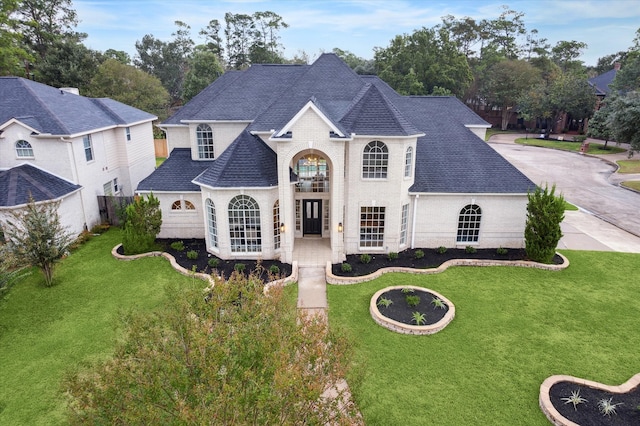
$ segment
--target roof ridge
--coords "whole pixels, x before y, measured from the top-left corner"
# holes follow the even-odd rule
[[[25,81],[29,81],[31,85],[31,80],[27,80],[21,77],[18,77],[18,80],[23,87],[28,91],[37,102],[47,113],[65,132],[64,134],[72,134],[69,130],[59,118],[51,111],[46,103],[42,101],[35,91],[27,84],[26,85]],[[33,83],[44,86],[47,90],[50,88],[54,90],[63,90],[37,82],[33,82]]]

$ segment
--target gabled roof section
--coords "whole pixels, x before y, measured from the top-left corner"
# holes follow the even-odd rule
[[[615,68],[595,77],[589,79],[588,82],[594,87],[596,91],[596,95],[603,96],[608,95],[611,91],[609,86],[615,78],[617,74],[617,70]]]
[[[41,169],[29,164],[23,164],[7,170],[0,171],[0,207],[11,207],[23,205],[28,203],[31,197],[37,202],[57,200],[74,192],[82,187],[66,180],[51,174]]]
[[[210,161],[194,161],[191,157],[191,149],[187,148],[174,148],[168,158],[150,175],[143,180],[138,184],[137,191],[167,191],[200,192],[200,187],[192,183],[192,180],[212,164]]]
[[[39,83],[19,77],[0,77],[0,125],[12,119],[19,121],[43,134],[66,136],[87,133],[97,129],[148,121],[155,119],[153,115],[108,98],[96,99],[77,95]]]
[[[396,107],[381,93],[375,85],[367,84],[356,98],[340,121],[350,133],[362,135],[400,136],[419,135],[422,133],[400,113]]]
[[[340,137],[345,137],[348,135],[344,127],[339,124],[341,123],[334,123],[328,116],[325,109],[315,97],[312,97],[284,127],[277,132],[276,137],[283,137],[295,125],[297,121],[309,111],[311,110],[321,118],[331,130],[330,131]]]
[[[203,173],[194,179],[194,183],[216,188],[266,187],[278,186],[277,158],[277,154],[258,137],[244,131]]]

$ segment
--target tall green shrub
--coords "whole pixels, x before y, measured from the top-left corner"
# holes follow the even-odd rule
[[[527,256],[534,261],[544,263],[552,263],[552,262],[558,242],[562,236],[560,225],[564,218],[565,201],[562,195],[555,196],[555,186],[554,184],[549,192],[547,184],[544,189],[537,187],[535,192],[528,195],[527,217],[525,231],[525,244]]]
[[[129,255],[142,253],[154,250],[155,239],[160,231],[162,219],[159,201],[151,192],[146,199],[143,196],[138,198],[126,208],[126,221],[123,233],[123,249],[125,254]]]

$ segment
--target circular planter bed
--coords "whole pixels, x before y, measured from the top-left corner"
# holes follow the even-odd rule
[[[584,426],[607,425],[623,426],[640,425],[640,373],[621,386],[609,386],[598,383],[566,376],[553,376],[546,380],[541,387],[540,396],[540,406],[547,417],[554,425],[572,426],[577,425]]]
[[[455,307],[451,301],[435,291],[415,286],[408,285],[388,287],[380,290],[373,295],[370,302],[370,312],[375,322],[388,329],[399,333],[420,335],[433,334],[443,329],[455,317]]]

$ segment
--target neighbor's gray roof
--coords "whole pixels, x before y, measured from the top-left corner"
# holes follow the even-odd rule
[[[0,207],[12,207],[27,204],[31,198],[37,202],[55,200],[79,190],[81,186],[72,183],[66,180],[53,175],[29,164],[25,164],[6,170],[0,171]]]
[[[252,121],[246,131],[270,132],[282,130],[307,102],[313,102],[336,127],[347,134],[353,133],[365,135],[398,136],[425,134],[418,141],[413,192],[476,193],[525,193],[536,187],[532,182],[465,126],[490,126],[455,97],[401,96],[376,76],[359,76],[334,54],[323,54],[311,65],[294,66],[286,65],[254,65],[246,71],[227,73],[213,83],[164,123],[174,125],[194,120],[243,120]],[[201,183],[214,187],[272,186],[277,184],[276,154],[255,137],[245,132],[196,180]],[[265,160],[256,162],[256,152]]]
[[[108,98],[90,98],[77,95],[39,83],[19,77],[0,77],[0,126],[12,119],[16,119],[33,128],[39,133],[65,136],[86,133],[96,129],[153,120],[156,116]]]
[[[174,148],[167,159],[150,175],[143,180],[138,184],[137,191],[165,191],[188,192],[200,192],[200,187],[192,183],[193,178],[197,176],[213,163],[210,161],[194,161],[191,157],[191,150],[188,148]]]
[[[613,69],[606,72],[595,77],[589,79],[588,81],[596,90],[596,94],[601,96],[605,96],[609,94],[611,90],[609,86],[613,81],[617,74],[617,69]]]

